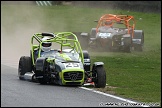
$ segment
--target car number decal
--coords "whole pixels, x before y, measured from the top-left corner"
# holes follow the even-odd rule
[[[99,36],[102,38],[106,38],[111,36],[111,33],[99,33]]]
[[[80,67],[79,63],[64,63],[65,68],[79,68]]]

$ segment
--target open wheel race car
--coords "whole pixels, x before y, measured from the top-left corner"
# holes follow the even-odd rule
[[[29,78],[30,75],[31,81],[36,81],[42,84],[52,83],[62,85],[72,85],[81,86],[84,84],[93,82],[95,87],[100,88],[104,88],[106,85],[106,73],[104,67],[104,63],[102,62],[94,62],[91,69],[91,62],[90,57],[87,50],[82,51],[82,49],[76,35],[71,32],[60,32],[56,33],[37,33],[32,36],[31,41],[31,47],[30,56],[23,56],[19,59],[18,74],[20,80],[24,80],[25,78]],[[42,51],[44,43],[48,43],[52,44],[51,49],[48,51]]]
[[[144,39],[144,34],[143,30],[135,30],[135,20],[133,16],[125,15],[121,15],[105,14],[97,21],[94,22],[98,22],[98,24],[96,28],[92,28],[90,33],[82,33],[80,34],[84,41],[83,42],[85,42],[88,37],[89,41],[88,46],[85,46],[85,43],[82,43],[80,44],[85,47],[85,48],[89,46],[89,47],[95,49],[93,50],[102,49],[108,51],[117,51],[130,52],[134,49],[136,51],[143,51]]]

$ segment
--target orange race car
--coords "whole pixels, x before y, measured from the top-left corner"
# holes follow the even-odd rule
[[[135,20],[133,16],[127,15],[121,15],[105,14],[97,21],[94,22],[98,22],[98,23],[96,28],[92,28],[90,33],[81,33],[81,35],[85,37],[86,34],[89,39],[89,47],[90,47],[97,50],[98,49],[102,49],[108,51],[118,51],[131,52],[132,48],[133,49],[136,51],[143,51],[144,37],[144,31],[142,30],[135,30]]]

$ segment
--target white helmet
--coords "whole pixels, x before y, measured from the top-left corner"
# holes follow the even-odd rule
[[[42,51],[47,52],[51,50],[51,47],[52,43],[50,42],[43,42],[42,45]],[[51,39],[48,37],[43,37],[42,40],[43,41]]]

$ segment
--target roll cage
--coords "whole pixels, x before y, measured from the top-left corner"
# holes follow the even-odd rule
[[[57,33],[37,33],[32,36],[31,41],[31,54],[33,65],[35,65],[34,56],[34,50],[37,49],[38,49],[38,56],[37,56],[39,59],[40,55],[43,41],[44,42],[49,42],[56,43],[60,44],[60,52],[62,52],[63,48],[64,46],[65,48],[65,46],[70,48],[72,49],[71,51],[75,50],[79,55],[81,59],[81,62],[84,63],[84,59],[82,50],[79,42],[76,35],[71,32],[59,32]],[[42,38],[45,36],[49,36],[51,38],[48,40],[42,41]],[[33,44],[33,41],[35,40],[40,44]],[[71,41],[72,43],[70,43]],[[73,45],[71,44],[73,43]]]
[[[133,38],[134,34],[134,31],[133,33],[135,26],[135,20],[133,16],[125,15],[116,15],[110,14],[106,14],[104,15],[99,19],[98,24],[96,28],[96,34],[98,32],[98,28],[102,26],[106,26],[104,25],[106,21],[112,21],[112,25],[111,25],[112,27],[115,23],[120,24],[124,24],[127,29],[128,29],[127,33],[132,35]]]

